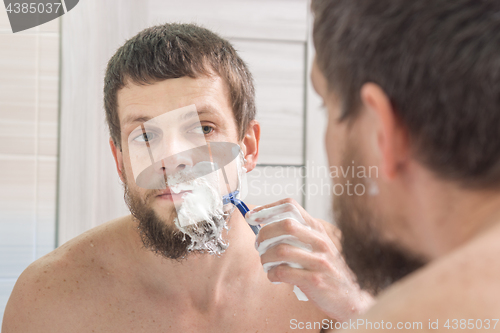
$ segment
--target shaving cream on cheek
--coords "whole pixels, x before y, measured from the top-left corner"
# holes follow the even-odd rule
[[[189,236],[191,243],[188,247],[188,251],[196,251],[205,252],[212,254],[221,255],[228,246],[222,235],[224,230],[229,230],[227,222],[235,208],[233,204],[223,206],[223,196],[221,192],[221,182],[220,172],[216,163],[204,161],[182,171],[168,177],[168,182],[171,192],[176,193],[185,192],[182,197],[181,201],[175,205],[177,216],[174,220],[176,226],[184,235],[184,237]],[[237,169],[237,186],[239,191],[246,170],[243,166],[245,161],[241,152],[235,165]]]

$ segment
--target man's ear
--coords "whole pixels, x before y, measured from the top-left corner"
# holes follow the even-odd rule
[[[118,174],[122,182],[124,182],[123,172],[122,168],[123,164],[123,157],[121,149],[117,148],[112,138],[110,138],[109,141],[110,146],[115,162]]]
[[[408,159],[410,152],[408,133],[406,127],[403,126],[397,115],[389,98],[382,88],[376,84],[372,83],[367,83],[362,86],[360,93],[361,99],[368,113],[368,120],[370,128],[375,131],[369,140],[373,137],[377,138],[374,149],[378,149],[377,154],[380,159],[381,173],[389,179],[394,179],[403,165]]]
[[[259,151],[260,133],[260,125],[258,121],[254,120],[250,122],[245,135],[242,141],[242,145],[244,156],[246,160],[245,168],[249,172],[254,169],[257,163],[258,155]]]

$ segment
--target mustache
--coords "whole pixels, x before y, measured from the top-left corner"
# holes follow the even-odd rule
[[[184,177],[199,178],[225,167],[241,154],[241,149],[238,144],[229,142],[206,142],[208,144],[186,150],[176,154],[157,160],[151,157],[151,164],[143,169],[143,161],[138,161],[131,159],[132,166],[136,163],[141,171],[135,175],[137,184],[142,188],[151,189],[157,189],[160,185],[163,190],[168,178],[172,176],[166,172],[171,167],[177,166],[180,160],[192,161],[193,165],[186,165],[180,172],[185,172]],[[169,170],[175,171],[174,168]]]
[[[166,173],[164,169],[160,172],[156,171],[152,168],[149,168],[140,173],[135,180],[136,184],[140,187],[145,189],[160,190],[164,190],[178,184],[190,184],[198,178],[205,176],[210,173],[216,171],[217,166],[209,162],[201,162],[192,167],[188,167],[173,173]]]
[[[147,190],[144,197],[146,203],[150,198],[158,196],[164,193],[165,190],[171,190],[172,186],[173,187],[181,183],[176,182],[174,183],[169,184],[167,183],[163,183],[164,189]],[[192,185],[193,181],[194,180],[189,180],[191,181],[182,182],[182,184],[191,185]],[[172,191],[172,193],[177,193],[179,192]]]

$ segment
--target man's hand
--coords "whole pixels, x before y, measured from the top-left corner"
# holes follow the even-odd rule
[[[269,281],[277,283],[283,282],[295,285],[328,316],[339,321],[343,321],[368,309],[373,302],[373,298],[367,293],[360,289],[340,252],[340,231],[332,225],[324,221],[311,217],[294,199],[285,199],[275,203],[258,207],[248,213],[246,219],[249,224],[263,226],[256,238],[256,247],[259,252],[264,269],[268,272]]]

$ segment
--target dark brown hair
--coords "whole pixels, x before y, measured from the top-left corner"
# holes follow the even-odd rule
[[[150,84],[171,78],[209,76],[215,73],[223,79],[229,88],[231,102],[239,134],[239,139],[242,140],[249,124],[255,117],[255,94],[252,76],[246,65],[229,42],[211,31],[193,24],[179,24],[174,23],[156,26],[145,29],[130,39],[121,47],[115,53],[108,63],[104,83],[104,103],[110,134],[116,146],[121,148],[120,124],[117,109],[117,92],[126,85],[128,81],[137,84]]]
[[[342,119],[355,117],[360,108],[360,89],[364,83],[371,82],[378,84],[390,98],[397,116],[408,129],[412,146],[416,157],[442,178],[457,181],[466,186],[477,187],[498,187],[500,183],[500,0],[422,0],[415,1],[397,0],[313,0],[312,7],[315,17],[313,34],[318,66],[328,81],[330,91],[336,93],[341,101]]]

